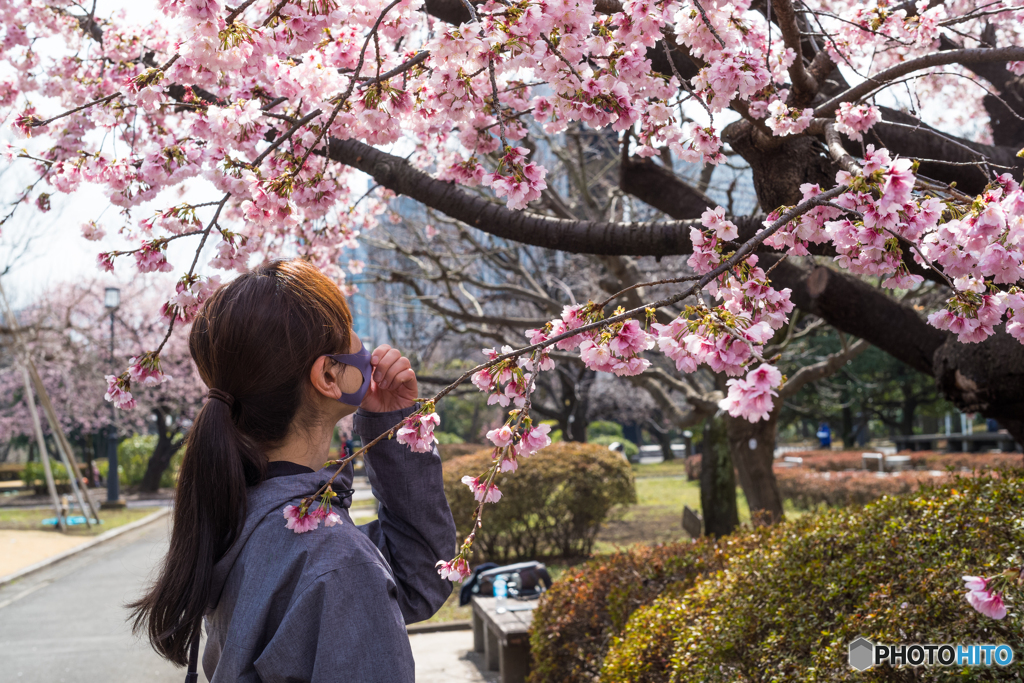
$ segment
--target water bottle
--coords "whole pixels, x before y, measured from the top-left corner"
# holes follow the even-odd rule
[[[500,614],[507,612],[507,583],[504,576],[498,576],[493,585],[493,590],[496,601],[496,612]]]

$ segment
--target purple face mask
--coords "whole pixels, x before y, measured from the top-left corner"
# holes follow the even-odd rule
[[[358,390],[352,393],[343,393],[338,402],[353,406],[358,408],[369,389],[372,370],[370,353],[364,345],[359,352],[352,354],[342,354],[328,355],[327,357],[339,363],[353,367],[359,370],[362,376],[362,383]]]

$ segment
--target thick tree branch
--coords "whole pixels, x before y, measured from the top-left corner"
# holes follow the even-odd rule
[[[818,87],[817,81],[804,67],[800,33],[795,12],[791,0],[773,0],[772,9],[777,23],[781,30],[786,47],[793,49],[797,56],[788,70],[793,86],[793,106],[802,107],[813,99]]]
[[[620,186],[622,190],[672,217],[679,219],[698,218],[707,208],[713,208],[716,204],[702,192],[690,186],[669,170],[649,159],[637,159],[629,156],[623,163],[620,169]]]
[[[331,138],[327,152],[329,158],[367,173],[381,186],[416,200],[448,216],[496,236],[524,243],[573,253],[649,255],[658,256],[693,253],[688,229],[699,224],[697,220],[633,223],[588,221],[559,219],[525,211],[513,211],[502,205],[469,193],[457,185],[438,180],[408,164],[405,160],[355,140],[342,140]],[[754,235],[762,225],[758,217],[732,217],[733,221],[741,228],[741,235]]]
[[[951,64],[958,64],[969,67],[975,64],[1024,60],[1024,46],[1010,46],[999,48],[971,48],[936,52],[900,63],[882,71],[859,84],[834,97],[814,109],[815,117],[832,117],[840,103],[855,101],[888,82],[922,69]]]
[[[804,386],[830,376],[839,370],[843,365],[857,357],[871,346],[867,341],[860,339],[846,349],[830,355],[821,361],[801,368],[793,374],[779,390],[779,399],[776,405],[777,409],[781,407],[783,401],[799,392]]]

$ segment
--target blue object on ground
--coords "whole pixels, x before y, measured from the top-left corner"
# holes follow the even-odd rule
[[[816,436],[819,440],[820,446],[822,448],[830,448],[831,444],[831,430],[829,425],[827,422],[823,422],[819,427]]]
[[[86,525],[86,518],[80,515],[78,516],[70,516],[65,519],[65,524],[69,526],[82,525]],[[57,518],[47,518],[41,521],[44,526],[57,526],[58,522]],[[91,519],[88,521],[92,524],[102,524],[102,520]]]

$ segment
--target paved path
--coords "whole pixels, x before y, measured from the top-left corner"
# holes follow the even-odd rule
[[[145,641],[135,640],[125,620],[127,613],[123,605],[137,596],[166,551],[169,517],[99,545],[0,589],[0,681],[34,683],[180,683],[185,673],[157,656]],[[495,673],[481,673],[481,656],[472,652],[471,630],[413,635],[411,640],[416,661],[418,683],[492,683],[498,679]]]
[[[134,640],[127,623],[123,604],[137,596],[166,549],[168,522],[166,518],[89,549],[0,589],[0,652],[4,652],[0,679],[13,682],[87,683],[145,681],[152,683],[180,683],[184,677],[181,671],[158,657],[145,642]]]

